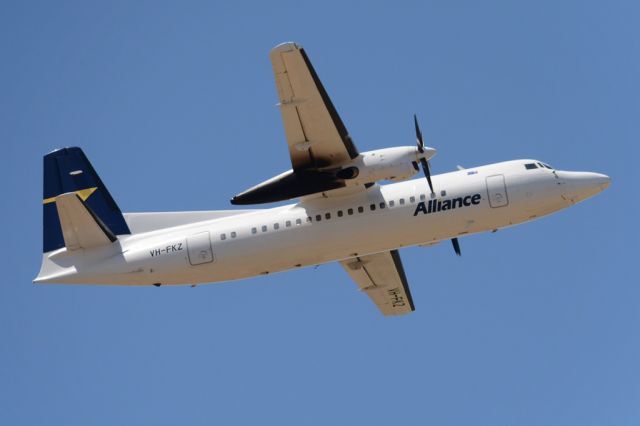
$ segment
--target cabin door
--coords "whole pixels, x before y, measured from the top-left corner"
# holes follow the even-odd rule
[[[191,265],[196,265],[210,263],[214,260],[209,232],[205,231],[192,235],[187,238],[187,245],[189,261]]]
[[[508,198],[506,189],[505,180],[503,175],[494,175],[486,178],[486,182],[489,201],[490,206],[493,208],[503,207],[508,205]]]

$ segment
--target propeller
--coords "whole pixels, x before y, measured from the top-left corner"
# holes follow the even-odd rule
[[[416,113],[414,116],[414,122],[416,134],[417,144],[418,150],[420,153],[424,153],[424,149],[425,147],[423,138],[422,133],[419,126]],[[420,162],[432,194],[435,194],[432,183],[430,170],[429,163],[425,158],[421,157]],[[458,238],[452,238],[451,241],[456,255],[461,256],[461,251],[459,243]]]
[[[414,120],[417,142],[418,150],[420,153],[424,153],[424,147],[425,147],[422,134],[419,126],[416,114],[414,114]],[[432,195],[434,192],[431,177],[430,169],[428,161],[421,156],[420,161],[424,173],[430,188]]]
[[[455,255],[461,256],[461,251],[460,246],[458,240],[458,238],[455,238],[451,239],[455,253],[457,254]]]

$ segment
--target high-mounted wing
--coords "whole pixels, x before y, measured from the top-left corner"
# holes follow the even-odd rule
[[[342,189],[347,186],[346,180],[357,176],[358,168],[346,166],[360,155],[303,49],[294,43],[284,43],[272,49],[270,56],[274,72],[280,108],[292,165],[292,169],[258,184],[232,197],[231,204],[242,205],[275,202]],[[356,191],[366,190],[367,185],[353,185],[351,190]]]
[[[362,291],[366,292],[385,316],[406,314],[415,310],[405,274],[398,251],[394,250],[345,260],[340,262],[351,277],[355,281]]]
[[[358,152],[343,123],[308,58],[303,48],[293,43],[284,43],[271,50],[270,57],[273,67],[280,106],[293,169],[298,170],[324,168],[345,163],[357,157]]]

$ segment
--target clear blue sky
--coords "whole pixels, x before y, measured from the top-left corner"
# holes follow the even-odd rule
[[[640,281],[637,276],[640,37],[640,7],[636,1],[428,2],[233,2],[31,2],[3,2],[0,6],[0,139],[3,148],[2,273],[0,284],[0,423],[6,425],[243,424],[640,425]],[[52,148],[81,145],[124,211],[226,209],[230,196],[290,166],[267,52],[273,46],[289,39],[303,44],[360,150],[414,144],[412,113],[419,114],[427,143],[440,151],[432,164],[435,173],[514,158],[536,157],[561,169],[598,171],[612,176],[612,187],[597,197],[555,215],[511,229],[462,239],[463,258],[456,258],[449,244],[401,251],[417,310],[410,316],[384,319],[336,264],[232,283],[196,287],[132,288],[32,285],[41,257],[41,157]]]

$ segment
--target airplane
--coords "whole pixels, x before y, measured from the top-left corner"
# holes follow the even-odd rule
[[[608,188],[611,179],[603,173],[560,171],[539,160],[523,159],[484,165],[431,176],[430,161],[437,151],[426,146],[415,114],[416,145],[359,152],[301,45],[289,42],[274,47],[270,55],[292,168],[231,198],[232,205],[262,204],[296,199],[295,203],[264,209],[176,212],[122,213],[83,151],[79,147],[61,148],[44,156],[43,235],[43,256],[41,268],[33,283],[97,284],[153,286],[210,283],[229,281],[338,261],[358,287],[371,298],[383,315],[402,315],[416,310],[398,249],[411,246],[427,246],[449,239],[457,256],[461,254],[458,237],[500,229],[532,220],[565,209]],[[411,179],[422,170],[425,178]]]

